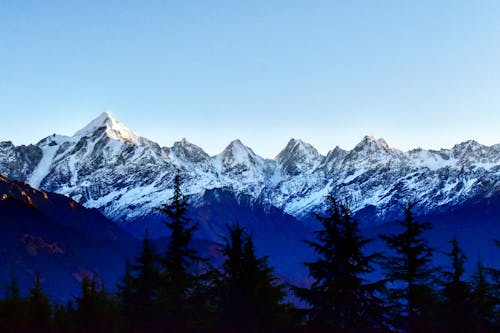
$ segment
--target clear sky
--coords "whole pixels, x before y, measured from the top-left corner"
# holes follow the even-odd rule
[[[17,144],[34,143],[52,133],[71,135],[105,110],[133,130],[165,146],[184,137],[213,154],[220,152],[232,139],[238,138],[264,157],[274,157],[292,136],[313,144],[323,154],[338,145],[349,150],[366,135],[382,137],[399,149],[449,147],[468,138],[484,144],[500,143],[500,0],[431,0],[275,1],[271,0],[233,1],[153,1],[72,1],[6,0],[0,3],[0,141],[9,140]]]

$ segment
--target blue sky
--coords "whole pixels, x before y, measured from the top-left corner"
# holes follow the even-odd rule
[[[168,147],[184,136],[213,155],[219,152],[233,139],[238,138],[265,157],[275,156],[292,136],[312,143],[323,154],[337,145],[351,149],[365,134],[381,137],[400,149],[449,147],[468,138],[484,144],[500,143],[500,4],[497,0],[468,1],[401,1],[292,1],[27,1],[0,1],[0,141],[10,140],[17,144],[34,143],[51,133],[70,135],[104,111],[109,111],[123,123],[140,134]]]

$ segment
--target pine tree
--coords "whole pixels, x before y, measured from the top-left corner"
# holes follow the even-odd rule
[[[35,282],[34,286],[30,291],[30,293],[26,303],[27,303],[27,320],[30,333],[31,332],[49,332],[51,324],[51,318],[52,310],[50,302],[48,298],[44,293],[41,284],[41,277],[39,273],[36,273],[35,278]]]
[[[466,257],[459,245],[455,236],[450,242],[452,249],[447,255],[450,259],[451,263],[451,270],[443,272],[443,280],[442,282],[443,288],[441,292],[443,299],[440,305],[441,309],[439,319],[442,332],[472,332],[474,327],[473,309],[474,309],[470,287],[468,283],[463,280],[464,268]]]
[[[161,301],[165,316],[165,320],[171,329],[180,331],[188,329],[190,318],[192,316],[193,308],[198,304],[193,304],[190,300],[194,288],[197,281],[197,277],[194,271],[196,264],[202,262],[195,249],[190,246],[194,232],[197,228],[198,224],[192,222],[188,215],[188,205],[187,200],[181,191],[181,177],[178,171],[174,179],[174,192],[169,204],[162,204],[158,210],[167,216],[166,226],[170,231],[171,238],[166,251],[165,256],[161,260],[163,268],[163,284],[161,290]]]
[[[347,207],[339,204],[333,196],[329,195],[327,199],[329,206],[326,216],[317,215],[317,219],[321,222],[322,229],[316,231],[317,241],[305,241],[320,256],[316,261],[305,263],[309,271],[309,276],[313,278],[313,283],[309,289],[297,289],[297,295],[311,305],[309,317],[309,325],[315,331],[355,332],[375,330],[381,327],[383,322],[382,314],[383,308],[383,303],[377,295],[383,286],[382,282],[369,283],[365,278],[367,274],[374,271],[373,263],[379,254],[365,254],[362,249],[372,240],[363,237],[359,230],[359,221],[353,220]]]
[[[432,315],[435,298],[434,292],[432,288],[434,268],[431,263],[434,250],[428,244],[427,240],[423,237],[423,233],[431,228],[431,223],[417,221],[412,213],[413,204],[409,203],[405,209],[405,219],[396,222],[403,228],[402,233],[391,235],[380,235],[381,239],[385,242],[388,248],[392,250],[394,254],[385,258],[384,264],[387,277],[392,286],[389,292],[389,298],[393,305],[393,325],[406,332],[424,332],[429,330],[429,325],[432,325]]]
[[[160,287],[162,282],[158,262],[158,257],[146,231],[141,254],[136,259],[133,265],[127,263],[125,275],[122,282],[118,287],[120,300],[124,314],[130,324],[130,328],[133,332],[138,331],[152,331],[159,327],[160,323],[159,297]]]
[[[225,245],[222,252],[226,259],[223,265],[223,270],[216,284],[217,288],[215,293],[218,297],[218,303],[220,311],[220,322],[219,329],[225,332],[277,332],[288,329],[291,321],[289,317],[290,311],[290,305],[284,303],[283,299],[285,295],[284,287],[273,274],[273,270],[267,263],[268,257],[257,258],[252,239],[245,230],[238,223],[228,227],[229,237],[225,239]]]
[[[133,322],[134,320],[131,316],[134,314],[136,289],[134,276],[133,278],[132,273],[131,263],[127,259],[125,269],[125,273],[121,281],[117,284],[118,293],[117,293],[121,308],[122,312],[129,322]],[[131,323],[128,325],[131,326]]]
[[[90,332],[94,333],[115,332],[120,332],[122,328],[122,320],[120,316],[119,305],[117,301],[109,294],[105,290],[104,286],[99,282],[95,276],[85,276],[82,281],[81,286],[81,296],[76,298],[77,307],[75,311],[74,317],[77,328],[77,332]]]
[[[480,332],[484,333],[495,332],[498,330],[494,326],[496,319],[497,321],[496,309],[500,301],[493,285],[488,276],[488,269],[482,264],[481,260],[478,260],[475,272],[473,273],[471,281],[471,294],[473,305],[473,316],[474,314],[476,324],[472,332]]]
[[[57,333],[61,333],[76,332],[76,328],[77,324],[75,318],[75,311],[73,306],[73,302],[70,300],[64,305],[56,305],[54,310],[53,321],[53,332]]]
[[[19,286],[16,278],[12,277],[9,285],[7,286],[5,298],[0,303],[0,332],[10,332],[14,333],[19,332],[27,332],[26,321],[26,308],[24,300],[21,298]]]

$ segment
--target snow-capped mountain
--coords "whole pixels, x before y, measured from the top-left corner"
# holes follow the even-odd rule
[[[26,181],[34,187],[67,195],[87,207],[97,208],[115,221],[132,221],[147,216],[170,197],[173,176],[177,169],[184,173],[183,191],[191,197],[193,205],[203,205],[204,192],[219,189],[232,192],[236,198],[240,196],[250,197],[261,205],[273,206],[299,219],[304,219],[321,206],[327,193],[331,193],[347,203],[354,212],[371,212],[375,221],[383,221],[397,215],[408,200],[414,201],[419,213],[425,214],[441,212],[490,197],[500,192],[500,144],[485,147],[474,141],[460,143],[450,149],[432,150],[417,149],[404,152],[390,146],[383,140],[367,136],[350,151],[334,148],[324,157],[311,145],[293,138],[275,159],[263,159],[238,140],[233,141],[217,156],[209,156],[199,147],[184,139],[167,148],[140,136],[127,128],[108,113],[104,113],[71,137],[52,135],[33,145],[16,147],[10,142],[0,142],[0,172],[11,178]]]
[[[292,138],[284,149],[277,155],[275,159],[283,174],[294,176],[304,173],[309,173],[310,171],[314,171],[321,162],[323,158],[313,146],[300,140],[294,139]]]

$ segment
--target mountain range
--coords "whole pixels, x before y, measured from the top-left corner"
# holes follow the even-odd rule
[[[310,221],[314,213],[322,210],[325,196],[330,193],[348,205],[352,211],[369,223],[376,225],[397,218],[408,201],[414,202],[417,215],[429,215],[449,212],[494,198],[500,193],[500,144],[485,146],[471,140],[456,145],[450,149],[430,150],[416,149],[405,152],[391,146],[383,139],[366,136],[351,150],[343,150],[337,146],[324,157],[313,146],[298,139],[292,139],[274,159],[265,159],[256,154],[239,140],[232,141],[220,154],[211,157],[199,147],[184,139],[174,143],[172,147],[164,147],[133,132],[108,113],[103,113],[72,136],[51,135],[32,145],[15,146],[10,142],[0,142],[0,172],[11,178],[26,182],[34,187],[68,196],[88,208],[96,208],[109,218],[137,234],[144,229],[136,223],[158,219],[155,209],[171,196],[173,175],[179,170],[183,178],[182,188],[195,209],[213,204],[207,200],[217,200],[218,194],[230,195],[237,203],[241,201],[249,205],[261,206],[265,210],[277,210],[300,221]],[[221,232],[221,227],[205,221],[204,235],[209,238]]]
[[[416,215],[432,222],[435,227],[427,234],[431,243],[441,251],[446,251],[450,237],[457,236],[470,259],[481,257],[486,264],[500,264],[491,238],[500,238],[500,145],[484,146],[474,141],[461,142],[450,149],[432,150],[417,149],[404,152],[390,146],[383,140],[367,136],[350,151],[336,147],[323,157],[312,145],[293,138],[274,159],[261,158],[239,140],[232,141],[219,155],[210,156],[199,147],[184,139],[169,147],[163,147],[133,132],[105,112],[72,136],[51,135],[32,145],[15,146],[10,142],[0,142],[0,200],[0,283],[5,284],[9,275],[15,271],[25,288],[31,285],[36,270],[44,276],[49,294],[64,300],[76,293],[81,276],[95,272],[110,286],[114,286],[123,273],[125,260],[137,255],[146,228],[160,251],[169,240],[163,218],[155,209],[171,198],[174,175],[179,171],[183,179],[182,190],[188,197],[191,217],[201,226],[196,233],[195,246],[206,256],[221,257],[214,249],[227,233],[227,224],[237,221],[252,234],[259,254],[268,256],[279,277],[294,284],[303,284],[306,274],[303,262],[311,260],[315,254],[302,240],[314,238],[315,222],[314,213],[322,213],[325,196],[330,193],[348,205],[362,222],[364,233],[375,240],[380,233],[396,231],[394,222],[408,201],[414,201]],[[376,251],[384,251],[382,244],[376,240],[371,246]]]

